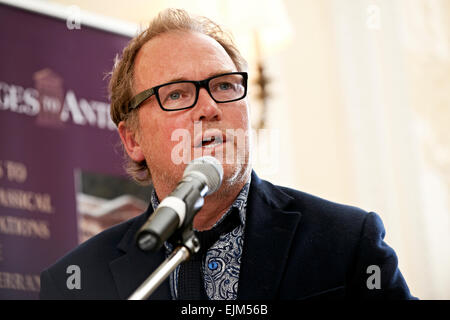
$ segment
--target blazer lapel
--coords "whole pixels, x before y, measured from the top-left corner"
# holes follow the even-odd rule
[[[241,263],[238,293],[238,299],[275,299],[285,267],[293,237],[301,216],[300,212],[290,212],[284,209],[292,198],[270,184],[259,179],[253,171],[251,186],[248,201],[243,253]]]
[[[125,254],[110,262],[110,267],[119,295],[121,299],[127,299],[151,274],[165,259],[164,247],[157,252],[142,252],[137,246],[134,241],[134,237],[137,231],[147,219],[152,210],[150,205],[148,211],[137,219],[134,222],[125,234],[117,248]],[[149,298],[151,300],[171,300],[170,288],[168,279],[167,278]]]

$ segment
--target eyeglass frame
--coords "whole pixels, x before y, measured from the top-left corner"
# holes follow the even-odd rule
[[[128,110],[129,112],[140,107],[143,102],[152,96],[155,95],[159,105],[161,109],[168,112],[173,111],[178,111],[193,108],[196,104],[198,100],[200,88],[205,88],[211,98],[217,103],[227,103],[237,101],[242,99],[246,97],[247,93],[248,79],[248,72],[231,72],[213,76],[203,80],[198,81],[190,80],[181,80],[167,83],[150,88],[143,91],[135,95],[130,101],[128,105]],[[196,97],[192,105],[188,107],[176,109],[168,109],[164,108],[160,100],[159,94],[158,92],[159,88],[176,83],[193,83],[196,88]],[[221,76],[231,75],[233,74],[240,74],[243,78],[244,92],[242,97],[236,99],[224,101],[219,101],[214,98],[210,91],[209,84],[210,81]]]

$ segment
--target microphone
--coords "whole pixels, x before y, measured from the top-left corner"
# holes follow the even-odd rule
[[[202,207],[204,203],[204,197],[217,191],[222,183],[223,173],[223,169],[219,161],[210,155],[192,160],[186,167],[181,180],[171,194],[162,201],[158,207],[136,234],[137,246],[144,251],[157,251],[170,236],[178,229],[191,223],[196,214]]]

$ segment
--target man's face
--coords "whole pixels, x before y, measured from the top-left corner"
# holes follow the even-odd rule
[[[209,95],[205,88],[200,88],[197,104],[191,109],[167,112],[160,108],[154,95],[140,106],[138,113],[140,129],[136,140],[141,153],[136,161],[145,159],[149,167],[155,187],[160,197],[165,197],[182,177],[187,161],[180,162],[180,146],[191,148],[182,152],[190,155],[192,159],[202,155],[213,155],[224,164],[224,189],[244,178],[249,171],[249,143],[248,134],[243,137],[242,132],[249,133],[249,120],[247,99],[226,103],[216,103]],[[137,55],[134,72],[135,93],[159,85],[178,80],[203,80],[212,76],[237,71],[236,66],[223,48],[213,39],[200,33],[184,32],[169,32],[152,39],[143,46]],[[223,135],[224,142],[214,143],[201,142],[208,138],[208,133],[214,136]],[[189,134],[188,140],[182,138],[189,145],[183,145],[178,134],[181,130]],[[240,133],[239,141],[229,133]],[[234,154],[233,161],[225,157]],[[245,156],[236,161],[237,154]]]

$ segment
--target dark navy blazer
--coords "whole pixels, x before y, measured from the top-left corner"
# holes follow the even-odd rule
[[[398,268],[398,261],[395,252],[383,240],[385,233],[382,221],[376,213],[368,213],[355,207],[333,203],[299,191],[273,185],[260,179],[253,171],[248,201],[245,231],[237,299],[412,299],[407,285]],[[152,212],[152,206],[144,214],[106,230],[82,244],[59,260],[41,274],[41,299],[125,299],[165,260],[165,253],[163,249],[155,253],[145,253],[139,250],[134,241],[134,235]],[[81,288],[68,289],[67,280],[70,275],[66,269],[71,265],[80,266]],[[153,294],[150,299],[171,299],[169,284],[167,279]],[[368,266],[378,266],[380,279],[379,288],[366,285],[376,283],[373,277],[378,273]]]

